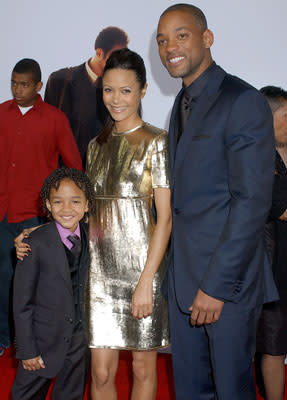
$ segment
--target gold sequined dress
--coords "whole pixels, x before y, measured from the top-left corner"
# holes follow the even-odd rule
[[[87,288],[86,310],[87,320],[88,343],[91,348],[138,349],[153,349],[167,346],[169,342],[169,335],[167,302],[162,296],[160,288],[165,268],[165,260],[163,260],[154,278],[153,289],[154,308],[151,316],[138,320],[132,319],[131,306],[132,295],[146,262],[149,240],[154,231],[155,221],[152,210],[154,188],[169,188],[167,144],[167,133],[144,122],[141,127],[131,133],[121,134],[110,134],[106,143],[99,145],[95,139],[90,142],[87,157],[87,173],[94,185],[96,196],[96,210],[95,215],[90,216],[90,238],[89,242],[91,259]]]

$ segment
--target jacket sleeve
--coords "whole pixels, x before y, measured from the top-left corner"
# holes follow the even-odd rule
[[[73,128],[73,120],[72,116],[73,106],[73,97],[70,91],[71,87],[70,83],[72,79],[74,70],[71,66],[71,68],[64,68],[54,72],[49,76],[46,86],[45,91],[44,100],[51,105],[63,111],[69,120],[72,130]]]
[[[46,86],[45,90],[44,101],[58,108],[59,108],[59,103],[61,95],[61,92],[63,88],[64,82],[62,81],[63,80],[58,78],[56,73],[52,73],[49,77]]]
[[[270,213],[270,219],[276,219],[280,217],[284,212],[287,208],[287,177],[285,176],[280,176],[276,174],[274,178],[273,192],[272,201],[272,205]]]
[[[58,115],[56,120],[55,131],[56,139],[59,153],[61,156],[65,165],[70,168],[75,168],[81,170],[83,170],[82,162],[80,154],[74,136],[70,127],[69,122],[67,118],[64,113],[58,110]]]
[[[38,258],[38,249],[36,243],[31,244],[28,239],[27,241],[33,249],[29,255],[25,257],[23,261],[18,261],[15,272],[13,290],[13,308],[15,328],[16,334],[15,338],[16,352],[16,358],[24,360],[34,358],[40,355],[37,345],[35,335],[33,329],[33,319],[35,308],[35,298],[37,290],[37,284],[40,272],[40,268]]]
[[[272,114],[268,105],[262,95],[254,89],[250,89],[240,95],[232,106],[226,130],[225,143],[226,152],[228,185],[230,193],[229,213],[217,246],[201,283],[200,288],[211,296],[226,301],[233,301],[237,282],[242,281],[259,244],[262,244],[265,223],[271,206],[275,150]]]

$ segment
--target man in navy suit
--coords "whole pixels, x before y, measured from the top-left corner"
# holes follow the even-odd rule
[[[187,4],[177,4],[164,11],[159,20],[157,39],[161,61],[172,77],[182,78],[183,87],[176,98],[171,116],[169,138],[172,191],[173,231],[167,277],[176,396],[178,400],[216,399],[221,400],[255,400],[255,392],[252,369],[252,360],[255,350],[255,337],[258,318],[263,303],[276,299],[277,295],[266,253],[263,232],[271,202],[275,152],[272,117],[270,109],[262,95],[250,85],[236,77],[229,75],[212,60],[210,49],[213,43],[213,34],[207,27],[206,19],[200,8]]]

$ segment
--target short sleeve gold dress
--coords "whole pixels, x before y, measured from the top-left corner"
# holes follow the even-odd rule
[[[153,286],[153,295],[154,307],[152,315],[146,318],[134,320],[131,314],[131,305],[132,295],[146,262],[149,240],[155,228],[155,218],[152,211],[154,188],[169,188],[167,144],[167,133],[145,122],[134,130],[121,134],[111,133],[106,142],[100,145],[94,138],[89,145],[87,159],[87,173],[94,186],[96,197],[96,213],[90,216],[90,236],[89,241],[91,261],[87,285],[86,309],[88,340],[89,347],[94,348],[132,349],[145,350],[169,346],[169,335],[167,302],[162,296],[160,288],[165,268],[165,260],[163,260],[155,276]]]

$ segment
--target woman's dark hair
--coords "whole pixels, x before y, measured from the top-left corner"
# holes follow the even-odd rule
[[[127,48],[123,48],[112,52],[107,61],[103,71],[103,77],[108,70],[117,69],[130,70],[135,72],[136,78],[140,85],[140,89],[143,89],[146,83],[146,71],[145,67],[144,62],[141,56]],[[107,139],[113,128],[114,122],[112,118],[108,114],[105,125],[103,129],[96,139],[99,144],[101,144],[107,141]],[[138,112],[141,117],[142,114],[142,108],[140,103],[139,107]]]
[[[93,186],[90,181],[87,175],[83,173],[83,172],[73,168],[62,167],[55,170],[46,178],[42,187],[40,194],[41,200],[42,198],[43,210],[48,216],[50,213],[46,205],[46,200],[49,200],[50,196],[51,189],[53,188],[57,191],[60,185],[63,180],[68,179],[74,182],[84,193],[89,205],[89,211],[94,214],[95,206],[95,195]]]

